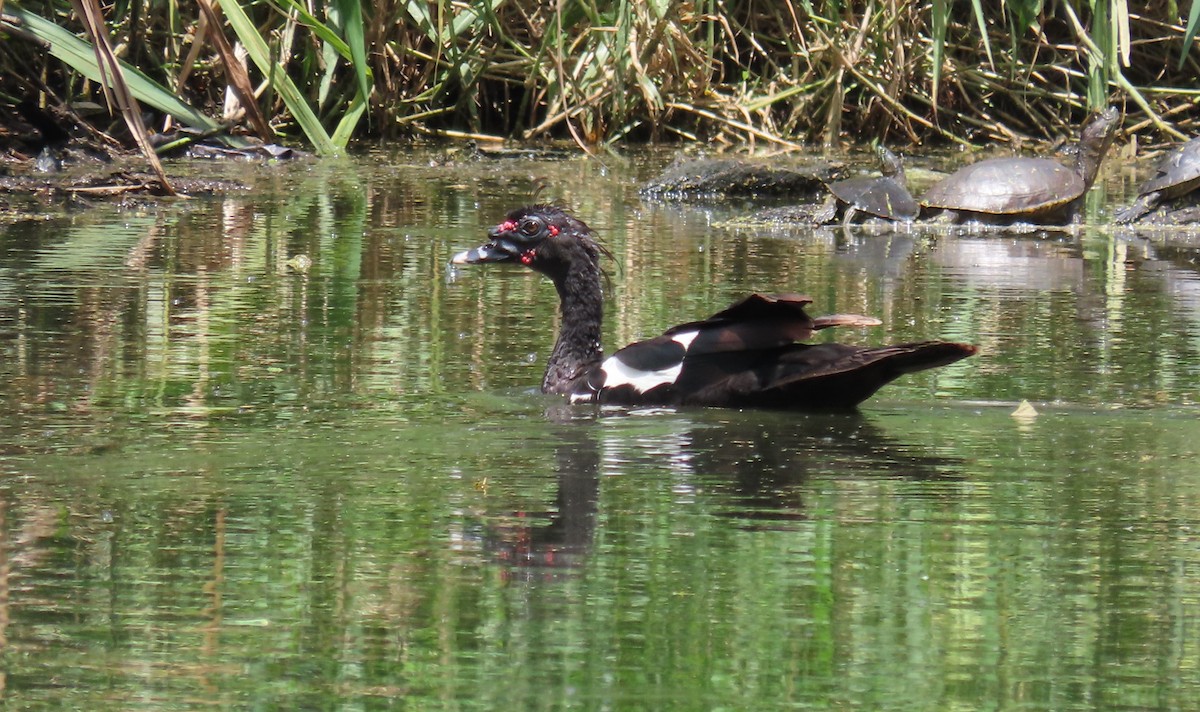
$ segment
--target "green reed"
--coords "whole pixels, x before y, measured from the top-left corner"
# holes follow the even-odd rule
[[[1126,104],[1130,128],[1157,138],[1196,131],[1198,53],[1191,48],[1200,17],[1197,2],[1186,19],[1174,1],[1135,11],[1126,0],[1009,0],[999,4],[976,0],[784,0],[773,4],[738,0],[566,0],[550,3],[521,0],[381,0],[334,0],[318,6],[296,0],[227,0],[209,17],[196,5],[167,0],[118,0],[105,17],[116,50],[137,79],[129,83],[133,96],[187,124],[210,129],[217,121],[247,121],[264,140],[306,138],[321,153],[336,153],[354,138],[423,134],[501,138],[570,138],[587,148],[617,141],[680,138],[730,144],[756,140],[776,144],[879,139],[904,142],[1012,140],[1068,134],[1084,113],[1115,101]],[[95,60],[88,52],[61,50],[63,33],[83,36],[81,23],[61,2],[7,0],[1,7],[0,103],[14,103],[34,93],[54,103],[97,98]],[[219,118],[227,82],[242,96],[245,114]],[[235,42],[248,50],[248,67],[237,80]]]

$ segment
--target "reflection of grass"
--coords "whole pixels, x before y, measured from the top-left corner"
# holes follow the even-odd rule
[[[76,225],[65,230],[61,239],[38,250],[38,255],[30,264],[28,273],[44,278],[55,272],[93,272],[99,270],[120,270],[127,260],[137,257],[130,251],[138,248],[139,244],[159,231],[161,217],[129,216],[118,225],[105,221],[97,221]]]
[[[1002,684],[1027,680],[1039,707],[1069,698],[1057,681],[1094,681],[1125,706],[1186,708],[1196,683],[1178,680],[1194,638],[1174,614],[1195,600],[1196,417],[1187,412],[1048,410],[1032,431],[1021,431],[1003,408],[891,408],[857,418],[711,410],[548,423],[534,402],[493,409],[472,399],[435,399],[438,413],[414,423],[397,411],[347,411],[283,424],[230,421],[195,430],[141,423],[135,438],[118,452],[46,456],[0,482],[6,588],[7,699],[29,706],[119,709],[131,699],[165,708],[194,698],[226,706],[385,706],[396,699],[434,710],[460,698],[490,709],[536,709],[585,699],[633,709],[651,698],[663,708],[776,709],[797,706],[866,709],[995,708],[1011,697]],[[530,551],[541,541],[567,548],[577,566],[528,566],[506,553]],[[985,668],[981,684],[948,685]]]

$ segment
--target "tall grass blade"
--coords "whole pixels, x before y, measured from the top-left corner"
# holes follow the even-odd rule
[[[441,46],[441,34],[434,22],[432,17],[429,12],[427,3],[415,0],[411,0],[405,3],[405,10],[411,19],[415,22],[417,27],[422,31],[427,39],[436,46]]]
[[[91,45],[54,23],[22,8],[8,5],[5,11],[16,18],[29,33],[49,47],[49,54],[91,80],[101,83],[103,74]],[[192,127],[205,131],[212,131],[221,128],[219,123],[187,104],[137,69],[125,63],[120,63],[130,92],[140,101],[159,110]]]
[[[1200,29],[1200,0],[1192,0],[1189,16],[1177,66],[1181,70],[1184,66],[1185,62],[1197,33]]]
[[[175,79],[176,92],[182,93],[187,85],[187,80],[194,69],[204,46],[203,38],[207,36],[207,20],[202,12],[197,21],[197,25],[188,48],[188,52],[181,64]]]
[[[312,15],[307,8],[296,0],[281,0],[283,6],[295,12],[300,22],[311,30],[322,41],[333,46],[342,57],[349,61],[353,59],[350,47],[347,43],[335,30]]]
[[[220,18],[209,0],[197,0],[205,18],[209,35],[212,39],[221,57],[226,76],[249,120],[259,137],[269,142],[275,135],[260,110],[246,68],[237,57],[221,29]]]
[[[1088,52],[1088,78],[1087,95],[1089,108],[1102,109],[1107,103],[1108,87],[1111,69],[1115,68],[1114,35],[1111,13],[1111,0],[1093,0],[1093,11],[1090,35],[1093,46],[1093,51]]]
[[[972,0],[972,4],[976,20],[989,66],[994,68],[995,65],[989,39],[989,35],[983,7],[980,0]]]
[[[1034,25],[1043,7],[1042,0],[1006,0],[1005,7],[1015,29],[1013,38],[1014,46],[1020,38],[1019,34],[1024,32]]]
[[[932,0],[931,13],[932,45],[931,89],[932,109],[936,115],[939,102],[939,90],[944,58],[945,41],[951,4],[949,0]]]
[[[337,72],[339,55],[335,47],[330,42],[322,42],[321,56],[324,69],[318,86],[317,103],[318,108],[326,106]]]
[[[340,147],[346,146],[353,135],[354,131],[367,108],[368,102],[363,95],[358,94],[336,128],[331,138],[334,144]]]
[[[325,155],[335,155],[340,149],[331,139],[301,92],[292,81],[284,68],[272,60],[269,46],[258,32],[256,27],[236,0],[223,0],[220,4],[232,28],[248,51],[249,55],[259,69],[268,79],[318,153]]]
[[[405,4],[405,11],[416,23],[418,27],[431,42],[446,45],[473,27],[477,26],[482,16],[494,16],[495,11],[507,0],[490,0],[478,1],[456,7],[456,12],[447,23],[440,25],[431,15],[428,8],[429,3],[422,0],[408,0]]]
[[[115,102],[134,140],[157,177],[163,191],[173,196],[176,192],[167,177],[150,140],[149,134],[142,119],[139,105],[125,81],[121,65],[113,50],[99,5],[97,0],[72,0],[72,5],[92,39],[95,56],[102,78],[105,96],[111,107]]]
[[[1012,69],[1016,69],[1015,58],[1019,56],[1021,44],[1026,34],[1032,29],[1036,35],[1041,29],[1036,22],[1042,9],[1042,0],[1008,0],[1006,4],[1009,33],[1009,46],[1010,54],[1014,59]]]
[[[371,80],[366,51],[362,9],[359,0],[337,0],[336,4],[343,33],[351,53],[351,65],[355,73],[359,92],[362,97],[367,98],[371,95]]]
[[[1121,65],[1126,67],[1130,66],[1132,47],[1129,10],[1127,0],[1113,0],[1113,17],[1116,47],[1119,53]]]

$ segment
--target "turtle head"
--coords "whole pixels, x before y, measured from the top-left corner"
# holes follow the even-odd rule
[[[903,184],[905,181],[904,169],[901,160],[883,144],[876,145],[876,152],[880,161],[881,171],[884,176],[894,178]]]
[[[1120,113],[1116,107],[1108,107],[1103,111],[1089,119],[1082,127],[1076,155],[1076,171],[1084,181],[1086,188],[1090,188],[1096,177],[1100,166],[1116,135],[1120,120]]]

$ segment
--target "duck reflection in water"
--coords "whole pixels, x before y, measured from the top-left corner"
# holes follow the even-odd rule
[[[596,534],[601,477],[669,477],[678,490],[688,490],[690,499],[703,500],[707,511],[742,521],[745,528],[781,528],[788,522],[807,519],[804,499],[810,478],[902,478],[912,481],[961,479],[962,460],[925,453],[922,446],[907,444],[885,432],[883,428],[860,414],[796,415],[756,412],[734,413],[712,409],[683,410],[655,409],[648,418],[646,409],[600,409],[562,404],[546,410],[557,442],[553,447],[556,493],[553,506],[543,511],[522,510],[487,514],[483,533],[485,550],[491,558],[508,566],[507,575],[549,578],[585,565]]]
[[[906,444],[862,414],[811,415],[801,419],[778,418],[753,422],[720,419],[691,431],[689,444],[691,469],[695,472],[695,481],[709,499],[717,502],[720,515],[761,523],[774,522],[769,528],[777,528],[787,521],[808,519],[804,500],[814,477],[841,479],[900,478],[912,481],[961,479],[962,460],[927,453],[922,446]]]
[[[538,569],[552,577],[554,571],[574,568],[580,565],[593,543],[598,507],[601,458],[596,432],[597,420],[589,415],[590,409],[572,408],[564,404],[555,404],[547,409],[546,416],[553,424],[556,443],[554,447],[556,494],[554,505],[549,511],[514,511],[504,516],[491,516],[484,535],[484,549],[491,557],[512,567],[508,575],[519,569],[530,573]]]

